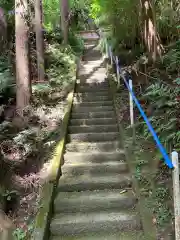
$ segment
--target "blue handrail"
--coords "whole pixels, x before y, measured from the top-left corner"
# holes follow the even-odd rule
[[[174,167],[171,160],[168,155],[165,149],[161,143],[156,133],[147,117],[144,111],[135,95],[133,91],[130,87],[127,80],[129,77],[123,75],[121,68],[119,64],[116,60],[112,53],[111,48],[112,47],[108,47],[109,51],[108,52],[108,57],[112,57],[120,74],[120,75],[124,81],[125,84],[133,99],[133,100],[135,103],[148,128],[152,135],[156,143],[156,144],[160,151],[168,167],[172,169]]]

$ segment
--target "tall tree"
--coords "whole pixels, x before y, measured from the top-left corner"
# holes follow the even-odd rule
[[[7,24],[4,11],[3,8],[0,7],[0,44],[1,42],[0,46],[0,50],[2,51],[4,50],[6,46],[7,36]]]
[[[28,34],[29,30],[28,25],[26,21],[28,14],[28,5],[26,0],[15,0],[15,34],[16,56],[16,106],[18,115],[23,116],[23,112],[26,106],[28,106],[30,102],[31,93],[30,80],[29,64],[29,60],[28,53],[29,55],[28,42]]]
[[[140,0],[141,12],[141,20],[143,31],[143,40],[146,47],[149,53],[149,56],[155,63],[157,56],[161,56],[163,48],[161,44],[160,39],[157,32],[156,21],[156,17],[154,0]]]
[[[68,36],[69,20],[69,16],[68,18],[69,12],[69,4],[68,0],[60,0],[61,4],[61,28],[63,35],[64,43],[67,44],[68,42]]]
[[[42,8],[42,0],[35,0],[35,23],[36,39],[36,43],[37,59],[38,77],[38,81],[44,81],[45,76],[44,59],[44,41],[43,34],[42,17],[43,13]]]

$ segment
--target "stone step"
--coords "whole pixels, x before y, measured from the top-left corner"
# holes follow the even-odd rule
[[[113,124],[115,125],[99,125],[83,126],[69,126],[68,131],[69,129],[69,133],[73,134],[74,133],[101,133],[101,132],[105,134],[107,132],[118,132],[118,128],[117,124]]]
[[[110,96],[112,97],[109,93],[108,91],[96,91],[95,94],[92,92],[88,92],[76,93],[75,91],[74,96],[77,97],[91,97],[93,100],[93,97],[99,97],[97,96],[101,97],[105,97]]]
[[[104,111],[94,112],[82,112],[76,113],[78,112],[72,112],[71,117],[71,119],[77,119],[92,118],[90,119],[97,118],[116,118],[116,116],[114,110],[113,111],[109,111],[105,112]]]
[[[111,161],[103,163],[88,163],[90,164],[75,162],[74,160],[74,162],[67,164],[67,163],[62,166],[62,174],[68,174],[73,176],[73,174],[75,178],[80,175],[86,174],[87,176],[89,175],[93,176],[91,177],[97,176],[100,174],[112,174],[112,173],[116,174],[126,172],[128,171],[128,167],[127,163],[123,162],[115,162]]]
[[[74,96],[108,96],[110,94],[109,91],[105,90],[107,91],[97,91],[100,90],[96,88],[96,91],[95,92],[89,91],[91,92],[76,92],[75,91]]]
[[[92,233],[94,232],[87,234],[83,234],[83,236],[77,235],[79,236],[63,237],[63,240],[146,240],[142,231],[139,231],[135,230],[137,231],[125,232],[111,233],[111,231],[108,233]],[[62,240],[62,238],[57,236],[53,236],[55,237],[51,237],[50,240]]]
[[[83,100],[83,102],[75,100],[73,101],[73,105],[79,107],[77,106],[82,107],[89,107],[87,108],[91,107],[95,107],[108,106],[113,106],[113,101],[101,101],[89,102],[91,101],[85,102]]]
[[[94,67],[98,66],[102,66],[104,64],[102,58],[100,58],[93,61],[87,62],[85,62],[84,60],[83,65],[82,71],[84,68],[89,68],[93,66]],[[104,80],[105,82],[105,79]]]
[[[108,90],[109,88],[109,86],[107,82],[105,83],[106,82],[96,83],[98,82],[90,83],[86,83],[80,82],[82,83],[76,84],[76,89],[95,89],[93,90],[97,91],[97,89],[103,89]],[[98,72],[99,71],[95,72],[98,74],[102,74],[104,71],[104,69],[102,69],[102,70]],[[90,78],[89,81],[91,80]]]
[[[92,79],[87,80],[90,82],[83,82],[85,81],[81,82],[81,81],[78,83],[76,83],[76,87],[96,87],[94,88],[101,87],[109,87],[109,85],[108,81],[99,82],[91,80]],[[104,68],[101,70],[104,71]]]
[[[87,107],[83,107],[75,105],[73,105],[72,109],[72,113],[84,113],[88,112],[86,113],[95,112],[103,112],[114,111],[114,107],[112,106],[101,106],[95,107],[97,106]]]
[[[117,124],[117,122],[116,118],[95,118],[93,119],[71,119],[70,121],[70,125],[74,126],[93,125],[102,125],[113,124]]]
[[[55,213],[63,213],[88,212],[93,212],[106,210],[119,211],[120,208],[121,210],[128,209],[133,209],[135,206],[136,201],[136,197],[134,195],[131,190],[124,193],[119,189],[115,190],[108,190],[77,192],[63,192],[59,193],[55,199],[54,204],[54,209]]]
[[[71,175],[68,173],[62,175],[59,181],[59,185],[58,186],[57,191],[64,192],[71,192],[75,191],[77,192],[89,190],[93,190],[116,189],[122,189],[131,187],[131,179],[129,174],[123,174],[125,173],[117,174],[103,174],[105,173],[101,174],[99,172],[99,176],[93,176],[92,178],[91,174],[87,175],[87,174],[78,175],[78,176]]]
[[[108,94],[110,90],[109,87],[97,87],[99,88],[95,87],[77,87],[76,90],[76,92],[84,93],[88,92],[86,93],[91,92],[93,92],[96,96],[96,92],[102,92]]]
[[[106,132],[104,133],[85,133],[73,134],[69,134],[67,137],[67,141],[70,142],[96,142],[111,141],[115,141],[119,140],[120,136],[119,132]]]
[[[125,154],[123,150],[120,152],[101,152],[97,153],[95,152],[85,153],[69,152],[65,154],[64,155],[64,159],[65,163],[69,163],[78,162],[79,164],[83,163],[87,164],[92,163],[102,163],[110,161],[119,162],[124,162],[125,158]]]
[[[76,96],[78,95],[74,95],[74,101],[77,102],[88,102],[95,101],[93,102],[102,101],[112,101],[112,96],[108,94],[106,95],[102,96],[104,95],[82,95]]]
[[[99,232],[110,233],[108,232],[115,233],[123,231],[141,230],[141,223],[139,218],[137,212],[123,211],[105,211],[99,212],[98,210],[94,213],[84,213],[56,214],[52,220],[50,228],[51,228],[51,233],[56,236],[59,235],[62,237],[67,236],[72,236],[80,234],[84,235],[88,233],[101,233]]]
[[[119,141],[112,141],[108,142],[102,142],[84,143],[72,143],[66,144],[66,152],[99,152],[112,151],[116,151],[116,152],[120,151],[121,147],[121,145]]]

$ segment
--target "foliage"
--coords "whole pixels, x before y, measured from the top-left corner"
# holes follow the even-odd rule
[[[90,1],[88,0],[72,0],[70,1],[71,17],[70,24],[73,30],[85,30],[88,26],[89,11]]]
[[[16,229],[13,234],[13,235],[15,239],[16,240],[21,240],[30,239],[32,233],[34,229],[34,222],[30,222],[28,225],[24,224]]]
[[[180,131],[177,131],[179,127],[179,101],[180,89],[177,84],[176,86],[168,85],[166,84],[161,81],[157,81],[159,82],[154,83],[147,88],[146,92],[143,97],[143,99],[147,101],[148,105],[150,104],[153,108],[153,114],[150,118],[150,120],[158,135],[159,136],[162,143],[169,148],[170,145],[174,149],[179,150],[178,142],[180,141]],[[143,122],[142,126],[143,130],[143,134],[148,138],[152,137],[148,130],[147,129],[146,124],[145,126]]]
[[[51,104],[52,99],[51,98],[52,94],[58,91],[62,91],[67,89],[67,94],[69,90],[71,85],[74,80],[76,69],[76,58],[75,54],[73,50],[70,46],[64,46],[58,43],[53,43],[48,45],[47,47],[45,56],[47,60],[47,66],[48,66],[46,70],[48,78],[48,83],[38,84],[36,84],[32,86],[32,90],[34,98],[33,101],[37,104],[41,104],[45,103],[47,104]],[[59,92],[59,96],[63,97]]]
[[[60,25],[60,4],[59,0],[44,0],[43,3],[44,20],[44,27],[47,31],[51,31],[53,30]]]
[[[174,74],[174,73],[179,75],[180,71],[180,41],[176,41],[173,45],[167,52],[163,57],[163,65],[165,66],[166,70],[169,74]]]
[[[6,199],[7,201],[11,201],[11,200],[14,195],[18,195],[18,192],[16,190],[8,191],[10,190],[5,190],[5,191],[2,195],[2,197]]]
[[[58,79],[65,82],[69,75],[70,79],[73,75],[74,77],[75,65],[75,56],[71,48],[72,47],[64,47],[57,43],[51,45],[49,45],[47,50],[48,66],[47,73],[51,84],[55,83],[58,76]],[[66,79],[65,77],[66,74]]]
[[[0,99],[5,97],[8,98],[14,91],[14,86],[15,86],[14,82],[15,80],[13,76],[11,71],[11,67],[9,66],[8,61],[6,57],[0,57]]]
[[[49,44],[52,43],[56,42],[60,44],[61,42],[62,44],[63,38],[62,33],[60,28],[59,27],[55,27],[57,28],[51,29],[46,28],[46,30],[44,32],[44,36],[47,41]]]
[[[78,35],[76,34],[72,31],[70,31],[69,34],[69,39],[68,37],[69,44],[74,52],[74,54],[78,56],[82,55],[84,48],[84,42],[82,38]]]
[[[177,40],[179,36],[178,28],[177,27],[179,24],[180,5],[179,1],[171,1],[163,0],[160,0],[156,1],[156,16],[157,28],[161,38],[166,39],[166,43],[168,43],[172,41]]]
[[[89,0],[83,1],[85,0],[70,0],[69,3],[70,11],[69,9],[70,15],[70,24],[72,28],[73,26],[73,30],[82,30],[86,28],[87,23],[88,19],[88,15],[89,9],[88,10],[89,4]],[[60,4],[59,0],[44,0],[43,2],[44,16],[44,27],[47,31],[51,31],[55,29],[56,27],[60,27]]]
[[[106,30],[106,28],[110,29],[111,37],[111,38],[116,40],[116,47],[120,43],[128,44],[133,45],[137,36],[137,28],[138,20],[136,12],[136,1],[124,0],[114,0],[110,1],[106,0],[93,0],[91,6],[91,15],[95,20],[98,25],[103,26]]]
[[[153,210],[156,216],[156,219],[159,226],[163,226],[165,223],[169,223],[171,218],[171,212],[166,201],[170,200],[170,196],[168,188],[160,187],[159,187],[154,190],[155,192],[156,193],[152,196],[152,200]]]

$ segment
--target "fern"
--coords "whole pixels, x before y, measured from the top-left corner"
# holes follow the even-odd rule
[[[161,82],[162,81],[158,81],[147,88],[146,92],[143,97],[143,99],[147,101],[150,105],[151,103],[155,109],[152,116],[149,119],[152,124],[162,143],[167,146],[171,145],[172,147],[177,149],[178,151],[178,143],[180,139],[180,132],[179,125],[178,127],[179,122],[178,118],[180,114],[179,106],[178,97],[180,93],[180,89],[177,87],[171,86]],[[152,138],[152,136],[149,132],[145,124],[141,124],[140,127],[142,130],[144,136],[148,139],[148,138]]]

